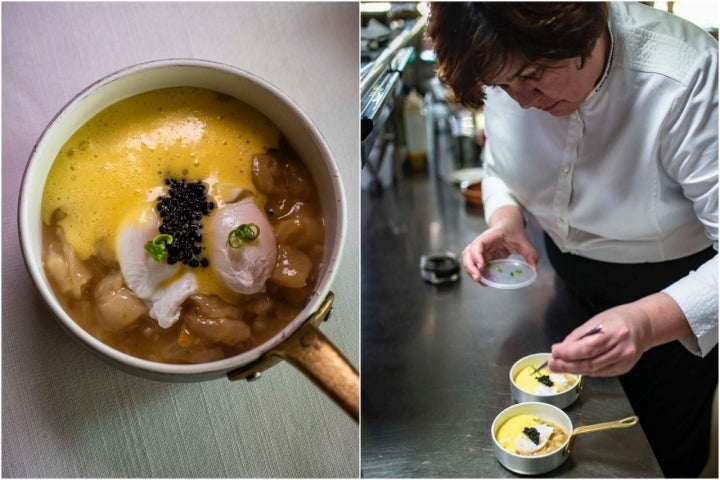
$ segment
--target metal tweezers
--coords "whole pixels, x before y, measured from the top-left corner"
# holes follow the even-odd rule
[[[578,340],[582,339],[591,335],[601,332],[603,328],[603,324],[600,324],[595,327],[581,336]],[[533,375],[539,371],[547,366],[549,362],[549,359],[543,363],[532,371],[530,375]]]

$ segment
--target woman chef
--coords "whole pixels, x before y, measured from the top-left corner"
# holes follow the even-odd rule
[[[487,261],[519,252],[535,267],[539,257],[524,228],[531,214],[543,228],[548,256],[557,274],[591,311],[590,318],[552,348],[551,369],[595,376],[618,375],[666,476],[697,477],[709,455],[711,405],[717,382],[718,301],[717,266],[718,212],[718,42],[701,29],[680,18],[634,2],[582,3],[447,3],[432,3],[428,29],[438,61],[438,75],[455,100],[471,108],[484,108],[487,140],[484,161],[483,200],[488,228],[462,251],[463,268],[477,282]],[[580,335],[602,323],[602,333],[579,340]]]

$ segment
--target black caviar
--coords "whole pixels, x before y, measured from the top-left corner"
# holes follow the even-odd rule
[[[547,387],[551,387],[555,385],[554,384],[548,375],[537,376],[536,379],[537,381],[547,386]]]
[[[538,445],[540,441],[540,435],[538,431],[535,427],[525,427],[523,431],[524,434],[536,445]]]
[[[208,258],[201,256],[204,249],[202,242],[203,237],[201,219],[212,211],[215,205],[207,199],[205,184],[198,180],[188,183],[183,179],[179,180],[168,178],[164,181],[169,188],[167,195],[159,197],[157,201],[157,210],[161,220],[159,230],[161,234],[167,234],[173,237],[172,243],[167,245],[168,256],[166,261],[170,264],[181,263],[193,268],[209,266]]]

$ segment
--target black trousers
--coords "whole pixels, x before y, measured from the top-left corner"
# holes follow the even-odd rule
[[[713,396],[718,382],[718,350],[717,345],[706,357],[701,358],[689,352],[679,342],[675,341],[652,349],[645,353],[631,371],[619,378],[666,477],[697,477],[708,460],[710,446],[710,426]],[[561,252],[546,233],[545,245],[552,266],[568,288],[587,308],[589,317],[614,306],[630,302],[659,291],[698,267],[717,254],[712,247],[687,257],[667,262],[635,264],[619,264],[597,261]]]

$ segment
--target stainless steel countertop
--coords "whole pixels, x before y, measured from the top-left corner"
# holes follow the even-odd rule
[[[362,400],[361,467],[363,477],[511,477],[516,475],[500,465],[493,455],[490,428],[495,415],[513,403],[508,382],[508,370],[516,360],[531,353],[544,352],[588,317],[560,283],[544,255],[541,231],[531,222],[531,239],[541,255],[537,282],[520,290],[501,290],[477,286],[463,271],[457,283],[435,287],[420,279],[419,258],[428,251],[449,249],[458,252],[486,227],[481,208],[466,206],[457,186],[421,177],[400,180],[396,187],[386,189],[380,197],[362,192],[361,254],[362,356]],[[569,459],[547,476],[570,477],[661,477],[662,473],[640,426],[580,436]],[[634,413],[617,378],[587,378],[579,400],[566,409],[575,427],[628,417]]]

